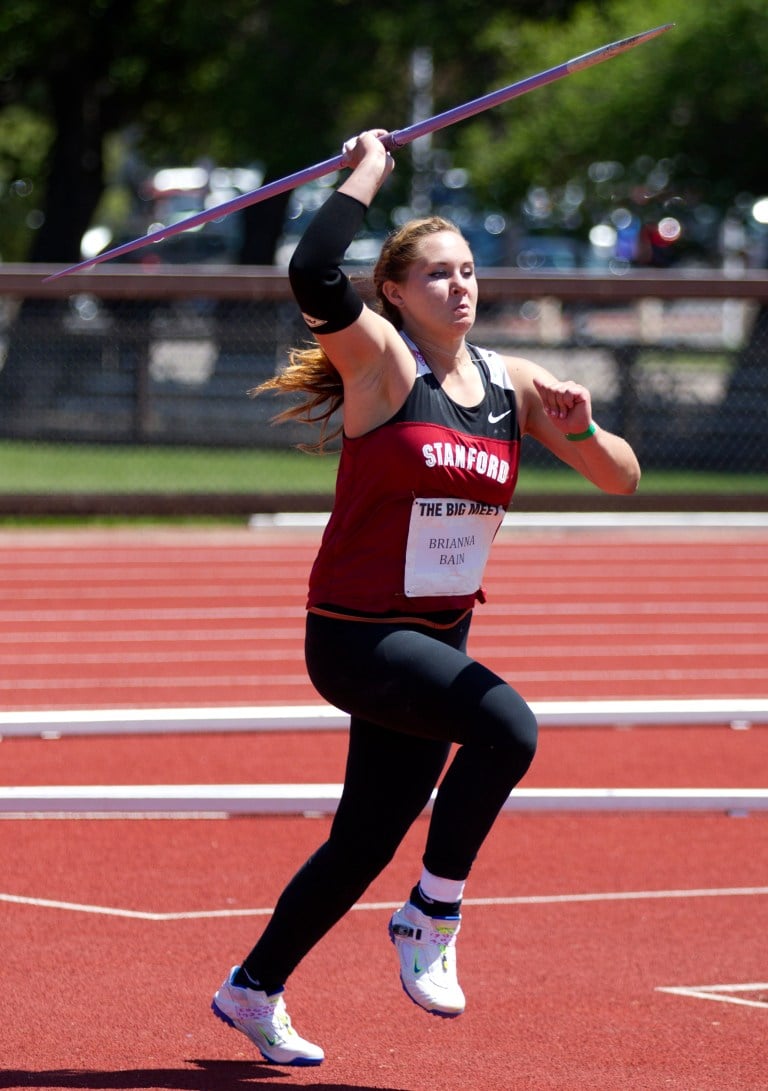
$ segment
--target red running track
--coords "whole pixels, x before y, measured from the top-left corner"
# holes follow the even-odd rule
[[[400,992],[385,923],[417,874],[425,826],[419,819],[397,856],[357,908],[312,952],[290,983],[289,1006],[300,1029],[324,1045],[329,1058],[321,1068],[294,1072],[261,1064],[246,1041],[208,1016],[210,993],[252,943],[286,879],[326,834],[328,819],[274,818],[76,821],[6,819],[0,823],[0,897],[3,987],[0,1003],[0,1087],[229,1091],[279,1088],[480,1091],[766,1091],[768,817],[715,814],[504,815],[500,818],[472,874],[458,955],[469,1008],[462,1019],[443,1023],[414,1008]],[[0,694],[5,708],[22,709],[314,702],[301,663],[302,594],[317,536],[275,533],[17,533],[0,535]],[[472,649],[533,699],[764,696],[768,637],[764,535],[706,535],[506,535],[496,545],[488,575],[489,603],[478,612]],[[344,732],[311,734],[8,739],[0,743],[4,783],[131,783],[341,779]],[[548,730],[526,785],[765,785],[768,731],[686,726],[635,730]]]
[[[765,1044],[768,997],[765,949],[768,859],[766,817],[586,815],[506,816],[498,821],[473,872],[459,944],[459,967],[469,1006],[460,1020],[438,1021],[411,1005],[401,993],[385,923],[413,882],[425,833],[420,819],[392,863],[353,911],[312,951],[288,984],[289,1007],[299,1030],[323,1044],[328,1058],[322,1068],[295,1072],[262,1064],[247,1041],[214,1020],[207,1010],[211,993],[252,944],[285,879],[327,834],[327,820],[265,818],[210,821],[7,821],[0,824],[1,886],[18,900],[0,904],[3,922],[0,1087],[204,1091],[281,1088],[478,1091],[766,1091]],[[660,990],[695,988],[693,996]]]
[[[13,710],[315,703],[318,699],[304,672],[302,643],[306,579],[317,542],[317,532],[237,531],[86,531],[0,534],[0,705]],[[503,531],[494,547],[487,574],[488,604],[477,609],[470,650],[534,701],[603,698],[746,698],[768,694],[768,535],[764,532],[577,532],[547,535]]]

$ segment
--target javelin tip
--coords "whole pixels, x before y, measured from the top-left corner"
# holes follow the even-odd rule
[[[668,23],[616,41],[579,56],[566,63],[567,73],[573,73],[620,54],[663,34],[675,27],[675,23]]]

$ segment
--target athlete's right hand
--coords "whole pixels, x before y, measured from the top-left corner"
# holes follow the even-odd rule
[[[389,134],[386,129],[371,129],[347,140],[344,144],[342,150],[343,161],[342,166],[353,170],[365,160],[370,158],[373,163],[377,159],[381,161],[380,166],[383,176],[387,176],[394,168],[394,159],[384,146],[381,139]]]

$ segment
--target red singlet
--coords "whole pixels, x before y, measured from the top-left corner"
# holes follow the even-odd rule
[[[444,393],[417,349],[409,342],[417,361],[417,379],[403,406],[389,421],[359,438],[344,438],[333,510],[310,576],[308,607],[333,606],[374,614],[391,612],[408,615],[469,608],[483,596],[481,582],[487,551],[513,495],[519,467],[520,435],[515,394],[503,361],[493,352],[471,349],[483,377],[485,393],[479,405],[469,408],[459,405]]]

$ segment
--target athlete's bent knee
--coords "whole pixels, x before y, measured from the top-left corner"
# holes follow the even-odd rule
[[[514,752],[522,760],[532,761],[536,751],[538,735],[538,726],[536,718],[531,708],[511,686],[502,687],[482,703],[481,710],[486,716],[486,737],[489,743],[494,749]]]

